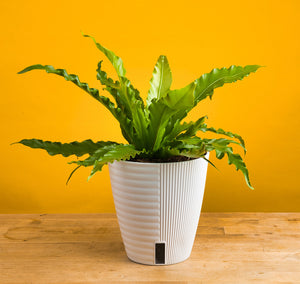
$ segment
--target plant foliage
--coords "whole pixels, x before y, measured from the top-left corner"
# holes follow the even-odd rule
[[[256,65],[238,66],[232,66],[228,68],[214,69],[209,73],[203,75],[181,89],[171,90],[172,75],[167,57],[162,55],[157,60],[150,83],[150,87],[145,105],[138,90],[134,88],[129,79],[125,77],[126,73],[122,59],[106,48],[101,45],[91,36],[83,35],[92,39],[99,50],[104,54],[114,67],[118,76],[118,80],[113,81],[102,68],[102,61],[98,62],[97,77],[106,92],[110,93],[113,100],[101,94],[98,89],[90,88],[87,83],[81,82],[76,74],[69,74],[65,69],[57,69],[50,65],[31,65],[18,73],[21,74],[33,70],[43,70],[50,74],[54,74],[63,77],[85,91],[106,107],[119,122],[122,133],[128,144],[123,144],[107,141],[94,142],[90,140],[79,142],[64,143],[45,141],[34,139],[26,139],[16,142],[32,148],[44,149],[51,155],[62,155],[66,157],[72,155],[80,157],[86,154],[88,155],[85,159],[69,162],[77,164],[77,168],[71,173],[70,178],[76,169],[82,166],[86,167],[91,166],[92,170],[89,178],[102,169],[105,164],[121,160],[127,160],[137,157],[143,159],[167,159],[173,156],[183,156],[193,158],[203,158],[207,152],[215,151],[217,159],[221,159],[227,155],[228,163],[235,165],[236,169],[241,171],[245,178],[247,185],[251,188],[248,171],[242,157],[238,154],[233,152],[232,144],[236,144],[246,151],[244,140],[238,135],[228,131],[207,126],[205,122],[206,116],[200,118],[194,122],[182,122],[188,113],[201,101],[208,97],[212,98],[215,89],[227,83],[231,83],[242,79],[257,70],[260,66]],[[223,138],[213,139],[201,138],[198,132],[211,132],[232,138],[230,139]]]

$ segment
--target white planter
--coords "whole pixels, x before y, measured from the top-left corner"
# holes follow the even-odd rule
[[[125,161],[115,162],[109,165],[109,169],[112,189],[117,216],[125,248],[128,258],[135,262],[152,265],[162,265],[178,263],[187,259],[190,255],[193,246],[201,210],[206,178],[207,166],[208,162],[201,158],[188,161],[172,163],[145,163]]]

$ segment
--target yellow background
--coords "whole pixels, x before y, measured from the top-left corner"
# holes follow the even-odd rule
[[[155,62],[160,54],[167,55],[173,74],[173,88],[180,88],[215,67],[235,65],[259,64],[266,66],[242,81],[217,89],[212,101],[201,102],[188,119],[195,119],[207,113],[209,126],[220,127],[240,134],[244,137],[248,151],[245,159],[255,191],[248,189],[240,172],[236,172],[233,166],[228,166],[225,159],[220,161],[211,156],[220,172],[209,166],[203,211],[300,211],[299,156],[299,0],[205,1],[56,1],[17,1],[0,1],[1,25],[1,130],[0,213],[63,212],[113,212],[114,208],[107,167],[88,182],[86,181],[90,168],[78,171],[66,187],[65,182],[73,166],[67,164],[68,159],[59,156],[51,157],[45,151],[32,149],[19,145],[9,146],[10,143],[26,138],[38,138],[47,140],[67,142],[86,139],[123,141],[117,123],[106,109],[87,94],[72,84],[57,76],[47,74],[43,71],[35,71],[22,75],[15,74],[30,64],[49,64],[79,75],[80,79],[91,86],[100,88],[95,71],[98,61],[104,58],[90,40],[82,37],[80,31],[93,35],[101,43],[123,58],[128,77],[145,97]],[[113,73],[109,63],[105,60],[104,70]]]

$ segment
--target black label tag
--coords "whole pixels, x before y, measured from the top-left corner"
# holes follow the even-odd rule
[[[156,243],[155,246],[155,263],[158,264],[165,264],[165,243]]]

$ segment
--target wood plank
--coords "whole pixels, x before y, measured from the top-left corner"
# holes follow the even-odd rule
[[[20,215],[8,214],[0,215],[0,283],[69,283],[211,283],[300,283],[300,213],[205,213],[201,216],[194,246],[191,256],[187,261],[175,265],[165,266],[149,266],[133,263],[126,256],[115,214],[24,214]]]
[[[60,214],[50,214],[44,213],[46,214],[0,214],[0,220],[17,219],[17,220],[24,219],[38,218],[45,219],[77,219],[75,220],[82,219],[100,219],[115,218],[115,213],[92,213],[86,214],[80,213]]]

